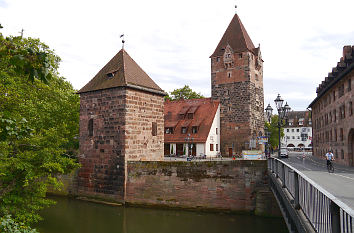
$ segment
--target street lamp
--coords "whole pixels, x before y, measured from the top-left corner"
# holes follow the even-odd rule
[[[193,148],[193,144],[190,143],[193,143],[193,139],[194,140],[192,136],[191,138],[189,133],[185,139],[186,143],[187,142],[188,149],[188,153],[187,157],[190,157],[191,152],[191,148]]]
[[[266,116],[268,124],[269,123],[271,122],[271,118],[273,109],[270,105],[269,103],[265,110],[266,112]],[[270,134],[268,127],[266,125],[265,130],[265,132],[267,139],[266,147],[267,155],[270,154],[269,148],[269,144]]]
[[[288,114],[290,110],[291,109],[287,103],[283,106],[285,107],[282,106],[284,101],[281,97],[279,93],[277,97],[274,101],[277,108],[278,114],[278,127],[279,139],[279,143],[278,158],[280,158],[281,140],[281,135],[280,130],[283,125],[284,127],[283,120],[286,119],[288,116]]]

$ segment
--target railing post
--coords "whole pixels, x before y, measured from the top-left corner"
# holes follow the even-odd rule
[[[279,168],[278,167],[278,160],[275,160],[275,171],[276,175],[275,173],[276,177],[277,179],[279,177],[278,172]]]
[[[282,175],[281,173],[282,181],[282,188],[285,188],[286,187],[285,182],[285,166],[282,162],[281,165],[281,171]]]
[[[294,196],[295,194],[294,201],[294,208],[296,209],[300,209],[299,196],[299,178],[298,174],[294,171],[293,173],[294,175],[294,189],[295,193]]]
[[[340,223],[340,209],[338,205],[336,204],[331,200],[330,203],[330,209],[331,219],[332,233],[339,233],[341,232]]]

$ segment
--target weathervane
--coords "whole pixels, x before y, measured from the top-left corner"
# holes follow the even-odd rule
[[[23,29],[19,32],[22,39],[23,35],[24,29]]]
[[[124,34],[120,35],[120,38],[122,38],[122,49],[124,49],[124,45],[125,41],[124,38]]]

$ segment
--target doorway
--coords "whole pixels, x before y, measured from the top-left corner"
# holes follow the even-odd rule
[[[230,158],[231,157],[233,156],[233,149],[232,148],[228,148],[228,149],[229,154],[228,152]]]
[[[352,129],[349,131],[348,140],[348,157],[349,161],[348,161],[350,166],[354,166],[354,129]]]

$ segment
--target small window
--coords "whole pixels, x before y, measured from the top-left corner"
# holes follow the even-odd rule
[[[187,132],[187,128],[186,127],[182,127],[181,129],[181,133],[184,134],[188,133]]]
[[[341,159],[344,159],[344,150],[342,148],[341,153]]]
[[[93,136],[93,119],[90,119],[88,123],[88,128],[89,136]]]
[[[299,129],[296,129],[296,132],[299,132]]]
[[[210,151],[214,151],[214,145],[212,144],[210,144]]]
[[[340,141],[343,141],[343,128],[340,128]]]
[[[352,116],[353,115],[352,102],[349,102],[349,115]]]
[[[233,73],[229,72],[227,74],[228,78],[231,78],[232,74]]]
[[[192,133],[195,134],[197,133],[197,126],[193,126],[192,129]]]
[[[228,107],[228,111],[231,111],[231,107]]]
[[[287,139],[290,139],[290,136],[287,136]]]
[[[188,113],[187,116],[188,119],[193,119],[193,113]]]
[[[242,58],[242,53],[239,53],[239,58]]]
[[[216,151],[218,151],[218,144],[216,144]]]
[[[291,130],[287,129],[287,133],[288,132]]]
[[[259,81],[258,75],[256,73],[255,78],[256,79],[254,80]]]
[[[294,129],[290,130],[293,132],[294,132]]]
[[[157,134],[157,123],[156,122],[152,122],[152,136],[156,136]]]
[[[295,139],[295,136],[292,136],[292,139]]]
[[[166,127],[165,129],[165,133],[168,134],[173,134],[173,128],[171,127]]]
[[[216,60],[216,62],[219,62],[220,61],[220,57],[217,57]]]
[[[218,128],[216,128],[216,136],[218,133]]]
[[[351,90],[351,79],[348,79],[348,86],[347,89],[349,93]]]

